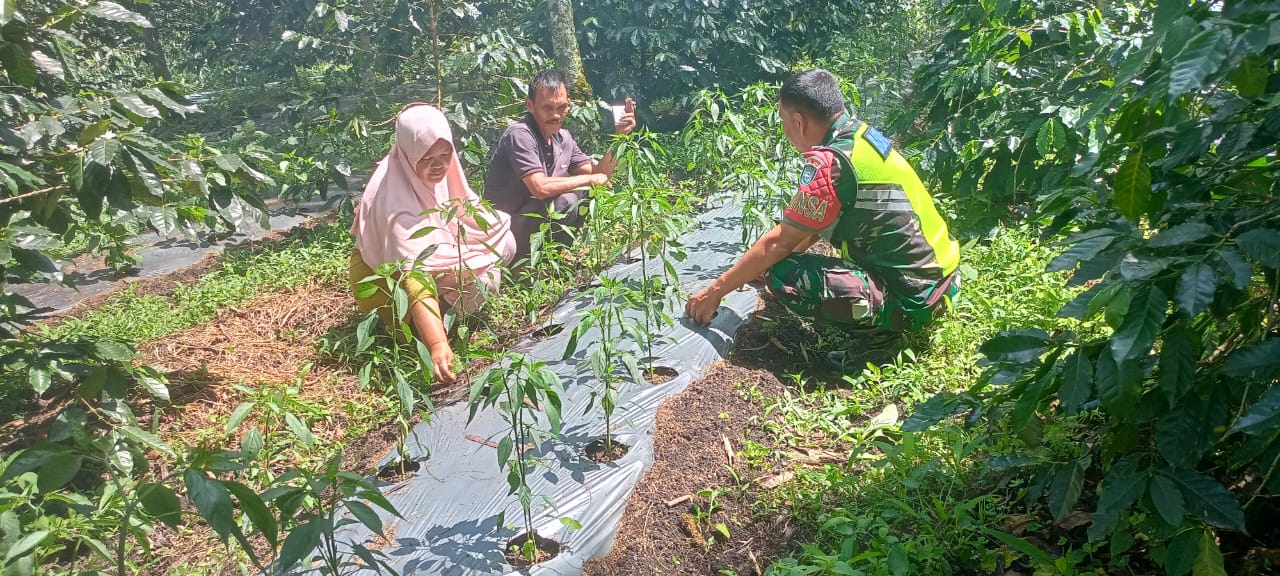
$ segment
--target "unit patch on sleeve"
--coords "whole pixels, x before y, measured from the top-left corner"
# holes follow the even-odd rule
[[[863,134],[863,138],[872,146],[883,159],[887,159],[892,149],[892,141],[874,127],[868,126]]]
[[[822,149],[805,152],[805,164],[801,174],[798,189],[783,214],[784,219],[793,225],[819,233],[835,224],[841,210],[841,204],[837,195],[832,176],[832,168],[835,160],[831,151]]]
[[[811,183],[817,174],[818,170],[822,165],[821,159],[807,157],[800,177],[799,184],[803,186]]]

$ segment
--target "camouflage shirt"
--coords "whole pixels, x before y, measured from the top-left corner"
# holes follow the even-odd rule
[[[935,287],[953,273],[959,264],[959,245],[951,236],[931,197],[909,163],[893,146],[891,141],[876,129],[846,115],[834,123],[824,144],[805,153],[797,191],[783,215],[783,221],[802,230],[818,234],[838,249],[843,259],[883,281],[888,298],[896,300],[908,314],[927,311]]]

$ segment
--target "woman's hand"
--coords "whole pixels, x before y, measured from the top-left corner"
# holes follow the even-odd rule
[[[438,380],[445,383],[452,383],[456,381],[456,375],[453,369],[453,365],[455,360],[455,355],[447,341],[443,341],[429,346],[429,352],[435,367],[435,375]]]

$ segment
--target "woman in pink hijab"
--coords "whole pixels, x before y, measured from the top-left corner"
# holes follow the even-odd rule
[[[406,275],[400,282],[411,298],[409,317],[417,336],[428,346],[439,380],[452,383],[454,355],[448,341],[442,311],[461,303],[466,311],[476,310],[485,292],[499,287],[502,266],[512,259],[515,249],[508,215],[484,206],[468,185],[453,146],[448,119],[436,108],[422,103],[408,106],[397,116],[395,140],[390,152],[377,166],[359,203],[351,230],[357,247],[350,259],[350,282],[353,289],[383,263],[396,263],[401,271],[418,270],[434,278],[435,289]],[[355,298],[363,312],[381,307],[384,320],[392,320],[389,299],[384,289],[367,298]]]

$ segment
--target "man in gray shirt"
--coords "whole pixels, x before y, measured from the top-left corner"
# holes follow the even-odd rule
[[[583,219],[574,205],[587,195],[583,188],[606,184],[617,163],[611,153],[606,153],[598,163],[583,153],[563,124],[569,108],[566,77],[559,70],[551,69],[536,73],[529,84],[525,116],[507,128],[496,146],[486,175],[484,197],[496,207],[511,216],[512,232],[517,244],[516,262],[530,255],[530,238],[538,232],[550,208],[566,216],[553,226],[555,240],[566,244],[571,237],[567,231],[581,226]],[[615,121],[615,132],[626,135],[635,128],[634,103],[629,97],[625,105],[625,113]]]

